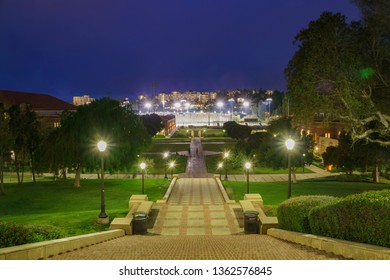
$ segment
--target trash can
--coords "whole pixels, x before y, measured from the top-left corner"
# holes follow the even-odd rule
[[[133,222],[132,220],[133,226],[133,234],[143,234],[147,233],[147,223],[148,217],[147,213],[143,212],[134,212],[133,215]]]
[[[258,214],[260,214],[256,211],[247,211],[245,212],[244,213],[244,230],[245,234],[256,234],[258,233],[259,225],[259,221]]]

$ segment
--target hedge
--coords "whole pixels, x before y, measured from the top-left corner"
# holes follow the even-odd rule
[[[298,197],[291,198],[281,203],[277,209],[277,213],[279,228],[287,230],[300,232],[305,233],[311,233],[308,217],[309,211],[313,208],[320,205],[336,200],[336,198],[331,196],[300,196]]]
[[[311,210],[309,214],[309,223],[313,234],[331,237],[346,240],[382,246],[390,247],[390,190],[385,190],[381,191],[372,191],[348,196],[343,199],[331,202],[329,204],[316,207]]]
[[[26,226],[9,222],[4,221],[0,221],[0,248],[15,246],[30,243],[61,238],[64,236],[63,232],[58,228],[52,226],[44,225],[34,225]]]

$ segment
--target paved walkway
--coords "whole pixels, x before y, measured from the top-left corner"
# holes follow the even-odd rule
[[[188,160],[186,173],[177,180],[167,204],[155,204],[152,211],[153,221],[146,235],[142,236],[137,235],[127,236],[68,253],[53,257],[52,259],[128,259],[135,260],[140,259],[144,260],[153,259],[176,260],[195,259],[209,260],[254,259],[292,259],[296,260],[319,259],[340,259],[337,256],[276,239],[266,235],[245,235],[243,227],[243,215],[242,210],[238,203],[229,205],[225,203],[215,179],[208,174],[205,165],[201,143],[197,137],[191,143],[191,154]]]
[[[340,259],[340,257],[320,251],[276,239],[266,235],[235,235],[213,236],[209,235],[201,236],[173,236],[133,235],[116,239],[71,252],[52,257],[51,259],[58,260],[152,260],[263,260],[323,260]]]

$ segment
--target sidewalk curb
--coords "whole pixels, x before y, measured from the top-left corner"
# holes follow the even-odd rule
[[[0,260],[31,260],[46,259],[52,256],[86,247],[120,237],[125,236],[125,231],[121,229],[115,229],[117,230],[112,230],[76,236],[53,240],[8,247],[0,249]]]
[[[267,235],[280,239],[325,251],[336,255],[340,255],[346,258],[357,260],[390,260],[390,248],[354,242],[308,234],[277,229],[272,228],[267,231]]]

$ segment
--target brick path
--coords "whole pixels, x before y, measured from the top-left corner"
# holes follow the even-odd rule
[[[264,235],[235,235],[213,236],[209,235],[199,236],[160,236],[146,235],[144,236],[134,235],[120,238],[64,254],[52,257],[51,259],[60,260],[76,260],[74,259],[101,260],[259,260],[263,259],[270,260],[312,260],[341,259],[337,256],[309,248],[283,241]]]

